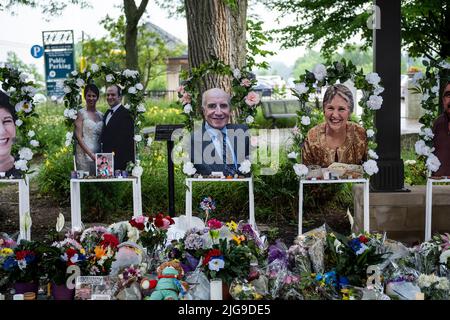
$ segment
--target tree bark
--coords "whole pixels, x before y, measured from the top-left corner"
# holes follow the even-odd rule
[[[246,49],[246,24],[247,0],[237,0],[238,8],[233,9],[226,5],[223,0],[185,0],[185,6],[188,34],[188,46],[189,68],[195,68],[216,58],[234,68],[241,68],[245,65]],[[231,81],[230,77],[214,74],[210,74],[205,76],[198,89],[200,93],[208,89],[216,87],[221,88],[230,93],[231,93]],[[198,108],[201,108],[201,94],[197,102]]]
[[[126,58],[126,68],[133,70],[139,70],[137,42],[138,26],[139,21],[146,9],[149,0],[142,0],[138,8],[134,0],[124,0],[124,8],[126,20],[125,44]]]

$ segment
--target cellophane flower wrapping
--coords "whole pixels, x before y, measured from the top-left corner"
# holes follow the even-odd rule
[[[230,286],[230,294],[234,300],[259,300],[263,298],[263,295],[259,294],[257,290],[253,284],[244,279],[243,280],[235,278],[232,282]]]
[[[201,272],[200,268],[192,272],[187,273],[185,277],[185,281],[189,284],[189,289],[185,297],[186,300],[210,300],[210,282],[204,272]]]

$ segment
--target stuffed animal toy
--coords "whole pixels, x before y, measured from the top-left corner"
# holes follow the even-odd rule
[[[162,264],[157,268],[158,280],[150,280],[150,288],[154,288],[154,290],[148,299],[149,300],[178,300],[180,293],[183,297],[186,294],[188,287],[187,283],[180,281],[184,277],[184,272],[180,264],[177,260],[171,260],[173,261],[166,262]]]

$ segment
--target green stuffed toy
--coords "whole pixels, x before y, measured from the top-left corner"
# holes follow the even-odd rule
[[[179,262],[175,260],[166,262],[159,266],[157,270],[159,280],[150,280],[150,288],[154,288],[154,290],[150,296],[145,298],[147,300],[178,300],[180,293],[183,297],[186,293],[188,288],[187,283],[180,281],[184,275],[184,272]]]

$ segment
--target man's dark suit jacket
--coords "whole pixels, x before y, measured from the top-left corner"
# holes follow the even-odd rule
[[[199,174],[204,175],[209,175],[213,172],[224,172],[224,165],[222,159],[221,154],[217,154],[214,145],[210,136],[206,131],[204,122],[201,127],[201,135],[200,132],[200,128],[198,128],[192,132],[191,139],[191,161]],[[249,158],[250,149],[249,146],[249,135],[248,126],[241,124],[230,124],[226,125],[228,138],[233,148],[237,161],[237,169],[243,161]],[[203,158],[209,155],[213,157],[212,161]],[[238,170],[238,175],[250,176],[250,174],[243,174]]]
[[[114,113],[107,124],[105,122],[107,116],[106,112],[103,121],[103,128],[101,136],[102,152],[107,153],[114,152],[114,170],[125,170],[128,162],[135,161],[134,123],[134,121],[129,111],[121,105]]]

